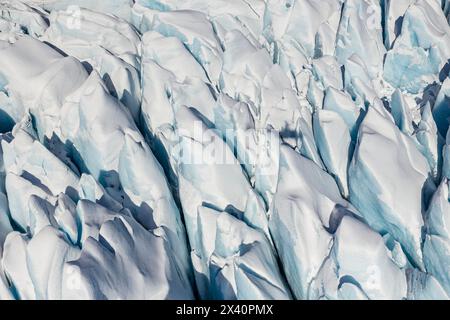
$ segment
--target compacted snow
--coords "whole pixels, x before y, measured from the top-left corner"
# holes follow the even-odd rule
[[[450,26],[450,0],[61,0],[0,0],[0,299],[448,299],[450,295]]]

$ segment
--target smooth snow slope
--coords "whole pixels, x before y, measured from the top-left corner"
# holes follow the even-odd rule
[[[0,0],[0,299],[450,299],[450,1],[430,0],[85,0]]]

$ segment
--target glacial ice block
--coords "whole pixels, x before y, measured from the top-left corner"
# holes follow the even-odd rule
[[[210,90],[209,79],[202,66],[190,53],[182,42],[176,36],[166,37],[156,31],[147,31],[142,38],[142,65],[141,69],[142,89],[142,105],[141,109],[144,128],[147,138],[157,137],[160,133],[164,134],[175,122],[174,116],[179,106],[184,105],[194,106],[205,117],[211,121],[215,120],[213,110],[216,102]]]
[[[353,142],[356,138],[358,129],[358,125],[357,121],[361,111],[361,109],[357,107],[355,103],[348,94],[343,93],[337,89],[333,87],[328,87],[325,93],[323,104],[323,109],[326,110],[333,111],[339,115],[345,123],[350,133]]]
[[[349,170],[350,201],[359,211],[362,217],[378,232],[389,233],[400,243],[414,264],[423,269],[421,246],[423,221],[422,214],[424,210],[423,203],[424,191],[427,187],[430,169],[425,158],[418,150],[413,140],[404,134],[387,118],[370,106],[359,130],[358,141]]]
[[[179,263],[185,278],[188,278],[189,269],[184,231],[180,221],[179,212],[174,203],[162,170],[138,130],[129,111],[110,94],[96,71],[93,71],[88,79],[84,68],[79,61],[71,57],[65,58],[50,47],[36,40],[25,38],[1,51],[0,56],[10,61],[8,67],[2,68],[2,72],[9,81],[11,88],[18,93],[21,100],[29,105],[41,142],[56,135],[69,151],[71,157],[81,171],[90,173],[115,197],[143,221],[148,221],[153,215],[158,226],[165,225],[168,229],[168,236],[177,256],[175,260]],[[160,183],[150,190],[150,194],[145,193],[146,200],[138,197],[144,191],[133,190],[133,194],[124,194],[120,189],[120,179],[125,179],[127,172],[119,169],[119,159],[121,152],[124,156],[123,161],[130,161],[140,167],[139,162],[154,163],[154,169],[151,173]],[[50,194],[45,185],[37,186],[12,173],[7,178],[12,183],[7,183],[9,189],[25,188],[30,195],[35,194],[54,205],[56,198]],[[10,197],[12,215],[24,229],[34,222],[27,217],[27,203]],[[144,145],[144,151],[137,156],[127,155],[127,149],[133,145],[126,144],[126,136],[132,136],[133,143]],[[27,92],[19,92],[19,88],[26,80],[31,81],[33,89]],[[60,77],[66,77],[67,72],[73,75],[68,82],[62,81]],[[35,52],[36,56],[28,59],[30,50]],[[11,62],[16,63],[19,67],[13,70]],[[56,183],[59,179],[53,179],[52,184]],[[108,118],[112,115],[113,122]],[[93,102],[96,107],[92,108]]]
[[[51,195],[56,196],[60,193],[67,193],[72,197],[76,198],[75,192],[79,179],[77,175],[72,171],[58,158],[48,150],[39,142],[22,129],[18,128],[14,133],[14,139],[9,143],[3,142],[4,160],[5,169],[7,173],[12,173],[24,177],[37,185],[38,180],[48,190]]]
[[[65,97],[75,91],[84,81],[87,77],[87,72],[79,61],[71,57],[64,57],[49,46],[26,35],[15,43],[0,49],[0,72],[8,83],[8,93],[13,99],[14,105],[23,110],[29,109],[34,118],[34,125],[41,140],[45,136],[50,138],[53,132],[53,128],[59,124],[55,119],[59,119],[59,113]],[[70,81],[65,75],[71,74]],[[25,86],[29,90],[22,90]],[[22,114],[20,119],[26,115]]]
[[[3,250],[3,245],[8,234],[13,231],[9,218],[9,211],[7,199],[5,194],[4,193],[0,193],[0,258],[1,258]]]
[[[348,196],[347,173],[347,169],[349,161],[350,145],[351,141],[349,129],[340,115],[332,111],[321,110],[317,110],[314,115],[314,131],[317,145],[324,163],[329,172],[334,176],[344,198]],[[330,143],[333,139],[337,143]]]
[[[279,43],[283,53],[287,56],[289,62],[296,65],[296,61],[291,54],[292,51],[286,48],[291,45],[294,48],[300,49],[301,54],[307,58],[316,57],[325,54],[332,54],[334,50],[334,45],[340,17],[337,14],[341,5],[339,0],[313,1],[290,1],[286,2],[274,0],[267,1],[264,17],[264,34],[269,41]],[[299,33],[298,30],[304,30]]]
[[[6,190],[9,195],[8,199],[8,203],[12,220],[23,230],[31,229],[30,230],[33,235],[35,227],[39,228],[45,225],[49,225],[48,215],[46,214],[57,199],[41,186],[34,185],[33,183],[23,177],[10,172],[6,177]],[[31,211],[38,210],[36,213],[41,213],[42,215],[37,216]]]
[[[450,49],[450,1],[432,0],[134,0],[0,0],[0,299],[377,299],[450,299],[448,197],[450,173],[449,91]]]
[[[405,272],[395,265],[388,255],[387,250],[382,240],[381,236],[353,217],[345,216],[342,221],[335,235],[335,245],[333,249],[333,256],[336,260],[337,270],[339,277],[340,286],[345,283],[351,284],[360,288],[369,299],[379,299],[400,300],[406,297],[407,286]]]
[[[250,217],[246,216],[246,209],[250,202],[258,197],[251,197],[255,192],[252,188],[240,164],[235,157],[231,149],[214,130],[209,129],[191,109],[184,107],[177,112],[177,124],[180,141],[179,148],[174,154],[177,158],[177,171],[180,177],[180,198],[187,223],[189,237],[195,236],[197,208],[202,205],[221,211],[225,211],[239,216],[247,222],[263,230],[267,230],[267,220],[265,212],[261,210]],[[194,224],[189,227],[190,222]],[[200,136],[196,135],[200,132]]]
[[[77,15],[77,10],[80,8],[85,8],[118,16],[124,19],[131,19],[131,7],[134,1],[130,0],[104,0],[100,1],[82,0],[23,0],[28,3],[41,6],[43,9],[51,11],[66,11],[70,14]]]
[[[450,123],[450,79],[448,76],[444,81],[441,87],[438,95],[435,102],[433,110],[433,115],[440,134],[444,137],[447,135],[448,130]]]
[[[181,107],[176,114],[177,124],[177,131],[180,137],[179,150],[172,150],[172,154],[176,157],[180,196],[184,217],[192,251],[191,255],[196,275],[197,286],[203,288],[201,297],[209,297],[214,296],[214,289],[207,284],[205,278],[209,279],[208,260],[213,249],[205,250],[203,242],[212,240],[202,240],[202,235],[209,238],[209,230],[215,230],[216,218],[220,212],[225,212],[246,223],[249,229],[254,228],[266,236],[267,240],[264,245],[270,247],[270,237],[264,203],[259,196],[252,188],[243,170],[230,148],[216,131],[207,127],[191,108]],[[233,230],[237,227],[233,222]],[[226,254],[223,258],[227,257],[232,254]],[[282,280],[276,280],[277,284]]]
[[[14,296],[10,290],[9,286],[2,271],[2,269],[0,266],[0,273],[1,271],[0,278],[0,298],[3,300],[13,300],[17,297],[14,297]]]
[[[46,19],[47,13],[39,7],[32,4],[23,3],[20,1],[12,0],[0,3],[0,21],[5,22],[11,27],[10,31],[15,31],[19,34],[29,34],[36,37],[42,36],[48,26]],[[4,33],[6,30],[2,30]]]
[[[141,101],[139,72],[140,66],[140,37],[133,27],[126,22],[118,18],[80,8],[78,26],[72,26],[75,22],[73,15],[70,11],[54,11],[49,15],[50,26],[46,31],[42,39],[59,48],[64,53],[75,57],[90,68],[97,70],[102,77],[112,95],[116,96],[131,112],[135,121],[139,123],[139,114]]]
[[[447,178],[444,178],[432,198],[427,214],[427,222],[426,226],[427,232],[425,239],[423,251],[424,251],[424,260],[427,271],[437,279],[449,296],[450,294],[449,261],[450,257],[449,253],[450,247],[450,210],[449,187],[449,183]]]
[[[298,122],[302,119],[309,125],[303,130],[311,130],[311,115],[309,110],[298,101],[289,79],[279,65],[272,63],[270,55],[264,48],[256,47],[249,42],[242,33],[235,30],[226,34],[223,45],[225,50],[223,56],[223,67],[220,80],[220,87],[222,91],[238,101],[248,103],[255,121],[256,128],[273,128],[280,132],[281,137],[288,143],[294,146],[298,143],[289,137],[291,132],[298,130]],[[309,141],[313,146],[315,141]]]
[[[27,265],[34,287],[37,299],[62,299],[62,288],[64,284],[63,278],[64,274],[63,266],[65,262],[79,257],[79,248],[71,246],[65,237],[64,233],[60,231],[52,226],[47,226],[31,239],[26,248],[27,260]]]
[[[411,300],[447,300],[450,298],[437,279],[428,273],[421,272],[416,269],[407,269],[408,290],[408,294],[407,298]]]
[[[89,55],[95,47],[101,47],[105,49],[114,56],[119,58],[135,68],[139,67],[138,55],[139,57],[140,36],[131,25],[119,18],[98,12],[82,8],[79,8],[79,21],[75,21],[73,17],[73,13],[69,11],[53,11],[49,16],[50,27],[46,31],[43,39],[48,40],[52,42],[64,51],[69,50],[65,53],[71,54],[82,60]],[[80,25],[72,25],[77,22]]]
[[[277,192],[274,198],[270,213],[269,227],[273,240],[281,259],[288,282],[296,298],[301,299],[309,299],[314,297],[309,288],[312,281],[319,271],[323,262],[329,254],[333,244],[332,234],[336,227],[336,219],[351,207],[341,196],[337,185],[333,178],[311,161],[305,158],[289,147],[285,145],[281,147],[279,180]]]
[[[192,299],[193,295],[190,285],[177,268],[178,264],[173,259],[165,239],[166,235],[162,229],[146,230],[131,217],[121,216],[108,221],[101,226],[97,240],[91,237],[86,238],[80,257],[64,263],[62,270],[62,299],[134,299],[138,298],[145,299]],[[95,211],[91,211],[90,215],[95,215]]]
[[[324,261],[318,273],[311,284],[309,290],[312,296],[322,299],[349,299],[364,300],[368,299],[381,300],[392,299],[396,300],[405,299],[407,295],[407,278],[403,267],[398,266],[385,244],[384,239],[376,232],[355,216],[353,212],[348,211],[336,221],[336,231],[333,236],[334,244],[329,255]],[[385,282],[386,278],[390,280]]]
[[[11,232],[6,239],[4,246],[4,251],[1,263],[6,276],[7,276],[12,283],[13,286],[19,299],[29,300],[36,299],[35,289],[28,269],[27,257],[27,253],[26,249],[29,242],[29,239],[25,236],[17,232]]]
[[[412,135],[414,131],[413,124],[412,109],[406,100],[404,96],[400,91],[401,90],[396,89],[393,94],[391,98],[391,112],[396,124],[402,132],[408,135]]]
[[[442,156],[443,155],[439,154],[441,150],[440,146],[439,135],[435,120],[432,114],[431,108],[428,102],[423,109],[420,122],[416,131],[416,138],[423,148],[422,152],[427,159],[432,172],[434,178],[437,178],[440,173],[439,170],[439,165],[442,160]]]
[[[72,244],[77,244],[79,240],[80,228],[79,229],[80,222],[79,218],[76,213],[76,207],[74,201],[65,194],[64,193],[60,193],[57,200],[54,213],[54,218],[56,222],[59,226],[66,234],[68,238]]]
[[[205,269],[210,284],[208,290],[211,298],[220,299],[288,299],[292,296],[278,267],[275,253],[270,243],[264,234],[250,227],[245,223],[227,213],[204,208],[199,208],[199,224],[203,250],[197,254],[203,259],[202,263],[206,264]]]
[[[374,80],[370,75],[367,67],[365,62],[359,55],[355,53],[350,56],[344,63],[344,87],[347,92],[352,98],[356,103],[357,106],[362,107],[366,107],[374,102],[374,99],[378,97],[377,92],[374,85]]]
[[[381,71],[383,64],[382,58],[386,50],[383,43],[381,24],[381,10],[379,2],[372,0],[363,1],[355,0],[346,0],[343,5],[342,15],[336,39],[336,49],[335,53],[339,63],[344,64],[346,60],[354,54],[358,55],[365,61],[369,74],[372,78],[376,77]]]
[[[71,209],[75,211],[75,217],[78,224],[77,232],[76,243],[83,245],[85,241],[90,238],[98,241],[100,229],[104,223],[113,219],[120,216],[119,214],[108,209],[94,202],[87,200],[82,200],[78,201],[75,208]]]
[[[165,0],[135,0],[136,4],[155,10],[162,11],[187,10],[194,10],[204,12],[210,17],[211,21],[217,22],[217,27],[226,29],[230,27],[236,28],[240,27],[244,30],[248,30],[256,39],[260,33],[262,27],[259,18],[263,16],[265,7],[264,0],[239,0],[231,3],[226,0],[217,0],[213,2],[198,0],[191,1]]]
[[[226,275],[232,267],[234,270],[234,281],[236,288],[236,298],[241,299],[289,299],[290,295],[289,291],[279,270],[273,249],[265,236],[261,233],[250,228],[243,222],[238,220],[227,214],[222,214],[217,220],[216,244],[216,248],[211,259],[212,265],[211,269],[214,275],[212,282],[216,285],[220,279],[220,275]],[[235,258],[236,252],[239,252],[239,256]]]
[[[420,0],[409,6],[404,15],[401,26],[401,32],[394,44],[392,49],[387,54],[384,69],[384,78],[395,87],[413,93],[417,93],[422,92],[425,87],[437,80],[437,76],[446,63],[450,56],[450,27],[444,16],[440,14],[442,11],[435,1],[428,1]]]

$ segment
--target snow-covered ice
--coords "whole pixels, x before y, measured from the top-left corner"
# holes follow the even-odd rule
[[[113,0],[0,0],[0,299],[450,299],[450,1],[435,0]]]

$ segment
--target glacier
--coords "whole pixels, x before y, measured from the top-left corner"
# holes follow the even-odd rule
[[[123,0],[0,0],[0,300],[117,300],[121,299],[226,300],[448,300],[450,296],[450,6],[449,0]]]

